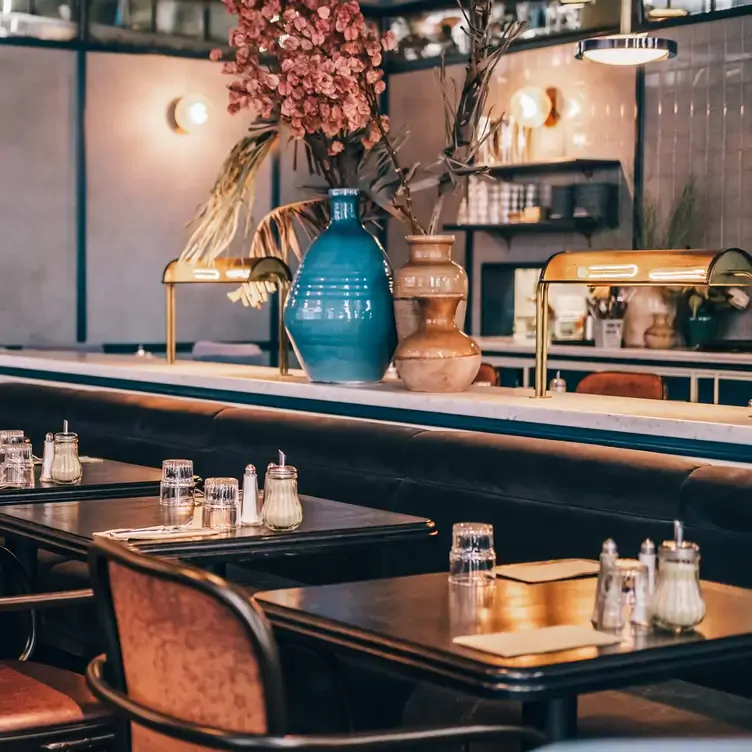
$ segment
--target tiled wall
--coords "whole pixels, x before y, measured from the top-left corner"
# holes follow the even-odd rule
[[[736,246],[752,250],[752,214],[748,209],[752,194],[752,15],[666,30],[663,34],[676,40],[680,48],[677,57],[669,62],[648,67],[646,75],[645,130],[645,188],[648,199],[660,203],[665,214],[692,175],[696,183],[701,207],[694,246],[714,248]]]

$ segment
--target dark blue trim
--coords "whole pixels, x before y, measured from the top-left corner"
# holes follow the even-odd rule
[[[604,446],[650,451],[674,455],[741,462],[752,462],[752,445],[734,444],[636,434],[508,420],[440,413],[301,398],[296,398],[119,379],[47,371],[14,367],[0,366],[0,374],[6,376],[145,393],[232,403],[337,416],[420,425],[441,428],[574,442]]]
[[[76,247],[76,341],[82,343],[87,342],[87,169],[86,136],[87,53],[79,49],[76,53],[75,74],[74,110],[75,217]]]
[[[279,353],[278,349],[279,337],[278,321],[279,313],[279,302],[278,295],[271,295],[269,301],[269,331],[270,353],[270,367],[278,367],[279,363]],[[281,161],[279,152],[276,148],[271,157],[270,196],[270,211],[278,208],[281,204]]]

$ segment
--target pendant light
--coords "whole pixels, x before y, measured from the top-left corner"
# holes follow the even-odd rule
[[[621,0],[620,34],[586,39],[577,43],[575,57],[580,60],[584,59],[594,62],[617,66],[634,66],[666,60],[676,56],[678,48],[676,41],[664,38],[650,37],[646,33],[632,34],[632,7],[631,0]]]

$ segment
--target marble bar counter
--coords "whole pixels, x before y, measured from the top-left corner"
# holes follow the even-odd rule
[[[169,365],[161,358],[58,352],[0,351],[0,379],[170,395],[278,409],[416,425],[436,429],[454,429],[576,441],[654,451],[724,461],[752,463],[752,410],[746,408],[671,401],[653,401],[564,393],[545,399],[533,399],[531,390],[476,386],[466,393],[438,395],[407,392],[395,378],[371,386],[344,386],[309,383],[299,370],[283,378],[272,368],[184,361]]]

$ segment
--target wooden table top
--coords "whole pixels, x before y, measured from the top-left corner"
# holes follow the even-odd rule
[[[580,579],[531,585],[500,578],[487,588],[450,585],[445,573],[264,592],[255,596],[276,628],[352,653],[366,654],[388,664],[399,672],[480,695],[535,700],[558,695],[592,691],[653,681],[660,672],[680,673],[680,669],[694,667],[701,663],[752,655],[752,591],[704,582],[703,590],[707,603],[707,616],[695,632],[679,636],[657,632],[633,636],[627,627],[622,644],[600,648],[590,647],[545,654],[506,658],[469,649],[453,643],[452,638],[469,634],[516,631],[568,624],[589,626],[597,578]]]
[[[377,543],[411,539],[426,539],[435,533],[434,523],[426,519],[372,509],[330,500],[302,496],[304,515],[303,524],[295,531],[274,532],[264,527],[242,527],[221,536],[178,540],[130,541],[140,549],[151,553],[180,557],[221,559],[246,558],[255,554],[306,553],[356,544]],[[94,533],[114,529],[147,527],[163,524],[182,524],[193,513],[160,506],[158,497],[135,498],[20,504],[0,507],[0,530],[46,549],[85,559]]]
[[[9,504],[16,504],[27,501],[46,500],[52,501],[75,500],[86,498],[107,498],[136,496],[158,493],[161,479],[161,469],[108,460],[97,462],[85,462],[82,466],[83,477],[78,483],[62,485],[39,480],[42,470],[41,465],[34,465],[35,484],[33,488],[0,488],[0,507]]]

